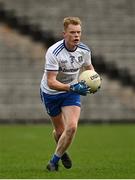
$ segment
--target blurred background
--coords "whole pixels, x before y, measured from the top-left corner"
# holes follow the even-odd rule
[[[119,0],[115,1],[109,0],[76,0],[72,1],[62,0],[51,0],[47,1],[43,0],[0,0],[0,122],[5,123],[20,122],[18,123],[41,122],[49,122],[48,116],[40,100],[39,89],[44,67],[44,56],[48,47],[58,40],[62,38],[62,22],[64,17],[69,16],[78,16],[82,19],[83,31],[82,41],[90,47],[92,51],[92,61],[96,70],[102,76],[102,88],[98,93],[82,98],[82,110],[80,122],[135,122],[135,0]]]

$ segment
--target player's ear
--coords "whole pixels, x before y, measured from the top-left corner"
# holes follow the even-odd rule
[[[62,32],[63,37],[65,37],[65,31]]]

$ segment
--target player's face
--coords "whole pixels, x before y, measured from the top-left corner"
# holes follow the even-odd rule
[[[70,50],[74,50],[79,42],[80,42],[81,34],[81,27],[82,26],[78,25],[69,24],[67,28],[64,32],[63,35],[64,33],[64,37],[67,48],[72,49]]]

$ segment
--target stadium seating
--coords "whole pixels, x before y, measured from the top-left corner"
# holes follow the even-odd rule
[[[107,0],[86,0],[82,1],[78,0],[68,2],[64,0],[57,1],[53,0],[47,1],[41,0],[35,1],[37,0],[1,0],[0,2],[4,2],[5,8],[8,10],[15,10],[18,17],[27,17],[30,23],[35,25],[39,25],[43,31],[47,30],[53,31],[56,37],[61,37],[62,21],[65,16],[78,16],[82,19],[84,28],[83,33],[83,41],[91,47],[94,55],[100,55],[104,58],[106,62],[115,62],[120,69],[127,68],[132,75],[135,76],[134,65],[135,67],[135,54],[134,50],[135,44],[135,21],[134,23],[135,14],[134,10],[135,4],[134,0],[119,0],[115,1]],[[0,29],[0,82],[1,86],[0,97],[1,101],[0,106],[0,122],[8,120],[12,121],[16,120],[21,121],[41,121],[48,118],[44,111],[39,98],[39,86],[43,71],[44,61],[44,53],[45,49],[41,43],[34,42],[26,36],[22,36],[11,30],[1,24]],[[101,90],[99,93],[90,96],[86,98],[82,98],[82,109],[81,120],[92,121],[107,121],[112,120],[116,121],[129,120],[134,120],[135,116],[135,92],[129,87],[122,86],[117,80],[110,80],[106,75],[102,75],[103,83]]]
[[[1,88],[0,93],[0,117],[1,121],[6,119],[12,121],[16,119],[23,120],[27,119],[31,120],[37,119],[43,117],[43,111],[42,106],[40,102],[39,95],[39,88],[40,80],[42,76],[44,64],[44,48],[42,45],[33,43],[31,40],[20,36],[16,33],[6,27],[1,26],[0,31],[1,36],[0,37],[0,84]]]
[[[135,3],[133,0],[127,0],[123,1],[119,0],[118,1],[104,0],[102,2],[99,0],[93,0],[89,1],[85,0],[84,1],[76,0],[73,2],[66,3],[68,2],[66,0],[62,0],[58,2],[52,0],[50,1],[46,1],[42,0],[38,1],[34,0],[27,0],[26,2],[21,0],[14,0],[12,1],[8,0],[4,0],[5,6],[6,4],[6,9],[14,9],[19,17],[27,16],[32,24],[36,24],[40,25],[43,30],[49,30],[54,31],[56,36],[60,37],[61,35],[62,23],[63,17],[71,15],[75,15],[80,17],[83,21],[84,29],[84,39],[87,44],[92,47],[93,53],[103,54],[107,62],[108,61],[115,61],[120,68],[127,67],[127,62],[131,74],[135,75],[133,67],[135,63],[133,59],[134,57],[135,37],[135,23],[134,21],[135,15],[134,11]],[[71,7],[74,9],[71,12]]]

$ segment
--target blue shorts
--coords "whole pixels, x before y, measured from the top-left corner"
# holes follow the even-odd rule
[[[70,92],[62,93],[54,95],[47,94],[45,93],[40,89],[40,91],[41,99],[45,106],[48,114],[51,116],[56,116],[61,113],[61,108],[64,106],[79,106],[80,108],[81,104],[80,99],[80,95],[76,93]]]

